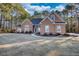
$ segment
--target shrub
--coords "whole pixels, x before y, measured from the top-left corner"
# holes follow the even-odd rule
[[[15,29],[10,30],[12,29],[0,29],[0,32],[8,33],[12,33],[15,32]]]
[[[28,33],[28,31],[27,31],[23,33]]]
[[[35,33],[38,35],[40,35],[40,32]]]
[[[56,33],[55,36],[62,35],[60,33]]]
[[[49,35],[52,36],[54,34],[50,33]]]
[[[3,29],[2,31],[6,33],[11,32],[11,29]]]
[[[63,34],[63,36],[71,36],[68,34]]]
[[[46,33],[44,33],[43,36],[48,36],[48,34]]]
[[[27,32],[30,34],[33,32],[31,31]]]
[[[13,29],[9,32],[13,33],[17,30]]]

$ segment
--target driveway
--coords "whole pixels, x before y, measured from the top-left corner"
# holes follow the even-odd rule
[[[79,40],[73,40],[73,38],[76,39],[76,38],[79,39],[78,37],[71,37],[57,36],[50,37],[36,36],[33,34],[23,34],[9,33],[2,33],[4,34],[0,34],[0,55],[4,56],[8,56],[6,55],[11,56],[47,56],[45,55],[49,56],[56,55],[54,56],[58,55],[62,55],[60,56],[67,55],[79,55],[79,51],[78,53],[79,49]]]

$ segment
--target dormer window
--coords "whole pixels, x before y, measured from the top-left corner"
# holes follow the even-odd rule
[[[50,17],[52,18],[50,19],[55,20],[55,16],[54,15]]]

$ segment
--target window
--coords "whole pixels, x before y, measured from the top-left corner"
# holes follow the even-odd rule
[[[49,26],[47,24],[45,27],[45,32],[49,32]]]
[[[50,19],[55,20],[55,16],[54,15],[50,17],[52,18]]]
[[[57,33],[61,33],[61,26],[57,26],[56,29]]]

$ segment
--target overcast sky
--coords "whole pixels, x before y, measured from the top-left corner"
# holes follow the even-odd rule
[[[64,8],[66,4],[62,3],[23,3],[22,5],[25,9],[26,11],[32,15],[34,14],[34,11],[38,11],[39,12],[46,10],[50,12],[52,10],[57,10],[62,11]]]

